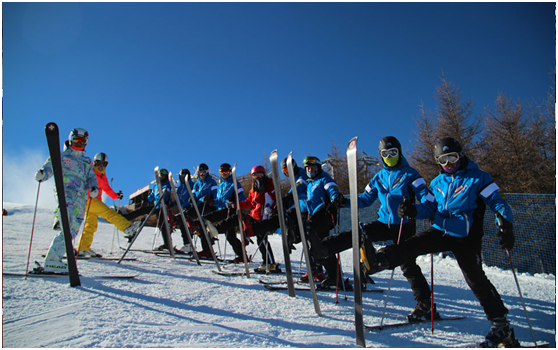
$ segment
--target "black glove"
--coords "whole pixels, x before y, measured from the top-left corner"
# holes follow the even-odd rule
[[[346,206],[349,201],[346,197],[341,194],[339,194],[339,195],[334,201],[338,208],[342,208]]]
[[[503,249],[510,250],[513,248],[515,240],[513,229],[513,224],[504,218],[501,214],[497,212],[496,215],[497,220],[499,229],[497,236],[501,238],[500,239],[499,243]]]
[[[226,208],[229,209],[234,209],[235,205],[233,202],[228,202],[228,200],[225,204]]]
[[[284,207],[286,207],[288,203],[289,203],[294,200],[292,192],[290,192],[282,198],[282,202]]]
[[[406,216],[410,218],[414,218],[417,214],[417,210],[415,205],[412,203],[408,197],[404,197],[404,198],[403,202],[399,204],[398,211],[398,215],[401,219],[402,218]]]
[[[123,199],[123,192],[120,190],[118,193],[118,199],[121,200]]]

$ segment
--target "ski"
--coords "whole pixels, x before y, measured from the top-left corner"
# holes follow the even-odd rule
[[[358,203],[357,164],[357,145],[358,137],[354,137],[349,142],[346,153],[350,192],[351,215],[351,219],[353,254],[354,280],[355,319],[356,333],[356,341],[358,346],[366,347],[363,318],[362,297],[361,271],[360,266],[360,237],[359,222]]]
[[[529,345],[520,344],[520,345],[515,344],[514,346],[510,346],[500,345],[495,348],[504,348],[508,347],[521,348],[546,348],[550,347],[550,343],[546,342],[537,342],[537,344]],[[475,343],[461,344],[456,347],[463,348],[483,348],[482,344],[479,342],[480,343]]]
[[[116,257],[101,257],[103,256],[88,257],[78,256],[77,259],[80,260],[101,260],[111,261],[120,260],[120,258]],[[130,261],[134,261],[138,259],[136,258],[126,258],[123,260]],[[40,255],[45,258],[46,254],[45,254]],[[66,259],[65,255],[62,259]]]
[[[221,267],[213,249],[211,243],[210,238],[205,226],[205,222],[201,215],[195,198],[189,184],[190,175],[187,175],[185,179],[185,185],[187,189],[192,205],[196,213],[199,220],[202,231],[202,235],[205,237],[213,259],[216,266],[219,271],[222,271]]]
[[[262,285],[268,290],[275,291],[288,290],[288,287],[283,285],[267,284]],[[333,286],[325,286],[318,283],[315,286],[317,291],[322,291],[335,292],[337,287]],[[312,289],[308,287],[304,287],[299,284],[293,288],[296,290],[303,291],[311,291]],[[379,293],[383,293],[385,290],[377,289],[369,289],[362,291],[364,292]],[[350,287],[345,290],[347,291],[351,291],[353,287]]]
[[[236,173],[236,162],[231,171],[233,179],[233,184],[235,192],[235,203],[237,208],[237,212],[239,224],[239,232],[241,236],[242,249],[246,275],[249,279],[251,277],[250,275],[249,262],[247,257],[246,250],[245,236],[243,227],[242,212],[240,207],[240,203],[238,193],[238,187]]]
[[[162,233],[165,236],[170,247],[173,247],[171,233],[170,229],[170,225],[168,221],[168,214],[166,205],[163,199],[161,202],[161,210],[162,208],[164,218],[163,219],[164,228]],[[154,170],[155,176],[159,194],[162,199],[164,195],[159,171],[159,166],[156,166]],[[173,258],[175,257],[174,250],[175,249],[171,249],[170,252],[171,257]]]
[[[141,274],[129,275],[83,275],[79,274],[79,276],[87,278],[92,278],[115,279],[132,279],[139,276]],[[30,271],[26,277],[40,277],[45,278],[62,277],[69,275],[66,273],[37,273]],[[25,277],[26,275],[25,273],[17,273],[3,272],[3,275],[8,276],[14,276]]]
[[[178,196],[176,200],[177,205],[183,225],[186,231],[187,237],[191,247],[196,248],[195,247],[190,231],[188,227],[187,221],[184,215],[183,209],[179,199]],[[179,194],[176,190],[174,182],[172,177],[172,173],[169,173],[169,179],[171,186],[173,194],[174,192],[177,196]],[[193,249],[192,253],[194,257],[198,264],[199,265],[201,265],[196,251],[197,250]]]
[[[429,323],[432,321],[429,319],[427,320],[421,320],[413,322],[406,321],[397,323],[386,324],[382,325],[372,326],[364,325],[364,329],[368,331],[373,331],[375,330],[380,331],[386,329],[402,327],[404,326],[420,324],[425,323]],[[439,318],[434,320],[434,322],[447,321],[462,320],[466,318],[466,316],[461,316],[459,317],[445,317]]]
[[[298,192],[296,188],[296,184],[294,171],[293,166],[292,152],[289,153],[287,160],[287,165],[289,177],[289,180],[293,197],[299,230],[302,237],[303,250],[307,267],[309,282],[312,293],[314,307],[316,312],[319,316],[323,316],[322,315],[320,307],[315,288],[310,258],[306,236],[306,234],[302,220],[300,205],[298,196]]]
[[[294,287],[290,257],[289,248],[285,218],[285,214],[282,201],[281,190],[281,184],[277,150],[271,151],[270,162],[272,172],[272,176],[276,195],[277,210],[279,219],[281,233],[285,267],[286,275],[288,284],[289,296],[294,297],[296,296]]]
[[[157,206],[162,202],[164,196],[160,196],[160,197],[154,204],[148,215],[142,220],[136,232],[135,233],[133,238],[129,243],[127,248],[124,248],[120,247],[120,248],[125,250],[125,251],[117,263],[120,264],[124,259],[127,254],[131,249],[132,246],[139,236],[139,234],[143,228],[146,224],[149,218],[155,211]],[[133,251],[138,251],[134,249]]]
[[[68,262],[69,279],[71,287],[79,286],[81,285],[73,248],[72,243],[72,235],[70,229],[69,217],[66,200],[65,193],[62,162],[60,148],[59,129],[56,123],[50,122],[45,127],[45,131],[51,162],[54,177],[55,185],[59,207],[59,213],[62,226],[67,256],[69,257]]]
[[[224,276],[242,276],[246,274],[246,271],[220,271],[212,270],[213,273]]]

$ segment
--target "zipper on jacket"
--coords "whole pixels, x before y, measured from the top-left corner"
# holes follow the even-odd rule
[[[452,185],[454,180],[454,175],[451,176],[451,181],[448,187],[448,189],[446,193],[446,197],[445,210],[448,211],[450,219],[452,216],[452,215],[450,211],[448,210],[448,206],[451,190]],[[445,228],[445,222],[446,220],[444,218],[444,230]]]

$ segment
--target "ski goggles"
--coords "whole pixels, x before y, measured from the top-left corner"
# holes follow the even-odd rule
[[[264,173],[258,172],[253,174],[252,175],[252,176],[254,179],[263,177],[264,175]]]
[[[282,170],[283,174],[284,172],[284,175],[288,176],[288,169],[289,168],[286,167],[282,168]]]
[[[108,163],[107,161],[100,161],[98,160],[94,162],[94,165],[97,166],[107,167]]]
[[[87,138],[83,136],[76,135],[72,137],[72,143],[75,144],[87,144]]]
[[[231,169],[220,169],[219,172],[222,175],[230,174],[231,173]]]
[[[305,166],[312,165],[321,165],[321,163],[320,159],[314,156],[309,156],[305,158],[304,158],[303,162]]]
[[[454,152],[446,154],[440,156],[436,159],[437,163],[443,166],[447,165],[449,163],[456,163],[460,158],[459,154],[457,152]]]
[[[390,158],[398,156],[399,152],[398,148],[392,148],[390,149],[385,149],[380,151],[380,154],[382,158]]]
[[[168,171],[165,169],[160,170],[159,172],[161,176],[166,175],[168,176]]]
[[[202,176],[202,175],[204,176],[208,174],[208,170],[198,170],[197,172],[198,176]]]

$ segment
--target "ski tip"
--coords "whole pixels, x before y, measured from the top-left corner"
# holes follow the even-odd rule
[[[50,122],[46,124],[45,129],[52,132],[53,131],[57,130],[58,128],[57,124],[53,122]]]
[[[355,148],[358,140],[358,136],[356,136],[352,138],[349,142],[348,148],[350,149]]]

